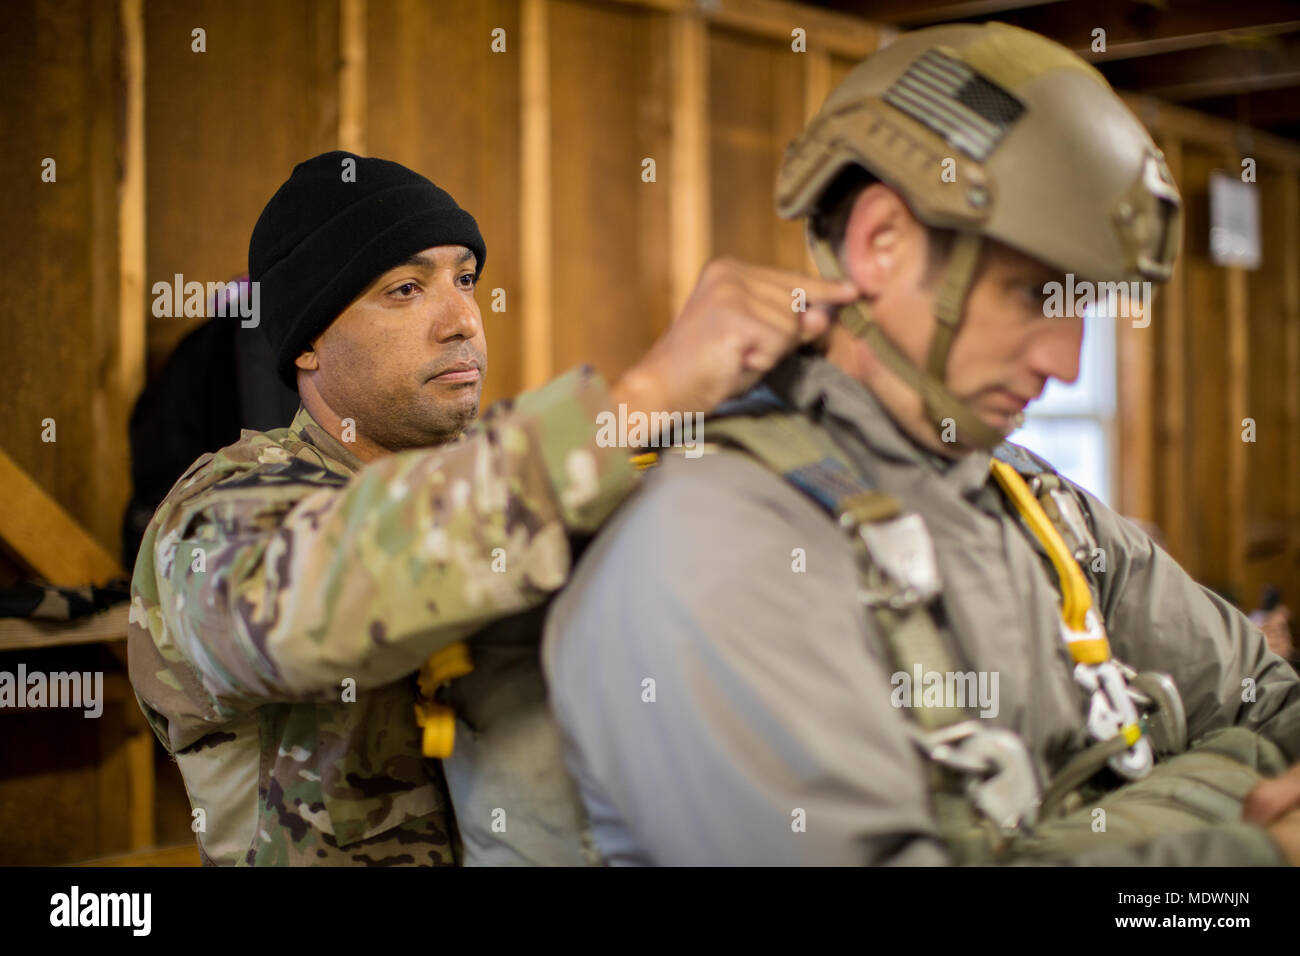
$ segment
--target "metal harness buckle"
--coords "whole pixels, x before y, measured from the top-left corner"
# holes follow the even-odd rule
[[[927,734],[918,728],[913,730],[914,741],[925,755],[943,767],[970,776],[965,785],[966,795],[979,812],[993,823],[1003,835],[1011,836],[1035,825],[1041,794],[1037,775],[1025,744],[1018,734],[1005,729],[982,726],[975,720],[967,720]]]

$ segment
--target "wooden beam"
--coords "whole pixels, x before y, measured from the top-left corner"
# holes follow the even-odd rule
[[[1243,420],[1249,417],[1257,421],[1260,415],[1250,409],[1250,346],[1248,277],[1244,268],[1237,266],[1226,267],[1227,292],[1226,339],[1227,355],[1227,401],[1229,409],[1229,428],[1225,495],[1228,581],[1241,602],[1252,601],[1255,596],[1247,593],[1247,526],[1250,519],[1247,501],[1250,464],[1255,446],[1242,440]],[[1241,155],[1234,149],[1226,152],[1224,159],[1228,170],[1241,170]],[[1257,436],[1267,440],[1275,440],[1274,436]]]
[[[341,0],[339,44],[340,60],[339,68],[338,135],[339,148],[358,154],[364,154],[366,147],[365,127],[367,38],[366,33],[366,0]]]
[[[1163,464],[1162,508],[1155,509],[1169,551],[1182,562],[1186,562],[1188,541],[1186,531],[1187,499],[1187,445],[1186,330],[1189,318],[1186,311],[1186,248],[1189,240],[1183,236],[1184,253],[1175,262],[1170,280],[1162,291],[1161,327],[1158,332],[1164,369],[1164,392],[1161,396],[1163,428],[1153,436],[1157,444],[1153,457]],[[1167,164],[1174,183],[1185,188],[1182,140],[1176,136],[1167,134],[1161,137]]]
[[[710,256],[712,247],[709,151],[709,57],[707,21],[695,14],[678,12],[671,16],[671,55],[674,80],[672,114],[672,183],[670,216],[672,292],[671,296],[673,315],[678,313],[695,285],[700,269]]]
[[[801,28],[805,30],[808,50],[821,49],[849,58],[860,59],[875,51],[879,45],[879,27],[862,16],[817,8],[784,0],[659,0],[609,0],[673,13],[698,15],[712,24],[745,33],[792,42],[792,29]]]
[[[1055,0],[919,0],[872,0],[868,4],[858,0],[824,0],[827,6],[868,16],[874,21],[912,28],[958,20],[989,18],[1004,21],[1025,8],[1048,7],[1048,13],[1060,10],[1067,5]]]
[[[191,842],[180,846],[153,849],[114,855],[72,864],[65,864],[66,866],[87,867],[197,867],[202,866],[196,843]]]
[[[1284,339],[1286,351],[1285,434],[1287,453],[1287,495],[1286,510],[1289,533],[1288,549],[1292,570],[1300,560],[1300,481],[1294,477],[1300,475],[1300,167],[1290,167],[1283,172],[1284,250],[1280,258],[1284,281]]]
[[[0,510],[0,541],[20,562],[41,579],[59,586],[84,586],[92,583],[101,584],[111,579],[125,577],[125,573],[116,560],[20,467],[5,451],[0,450],[0,499],[6,503]]]
[[[1243,126],[1239,123],[1211,116],[1143,94],[1123,93],[1122,98],[1149,129],[1155,133],[1173,135],[1186,142],[1218,147],[1225,150],[1236,150]],[[1250,155],[1277,165],[1292,166],[1300,163],[1300,144],[1259,130],[1250,129],[1251,145]]]
[[[114,385],[124,421],[128,417],[131,404],[144,386],[147,339],[147,315],[144,276],[146,251],[145,214],[144,43],[143,0],[120,0],[118,27],[121,39],[122,83],[119,180],[118,185],[118,219],[119,367]]]
[[[1208,46],[1288,32],[1300,28],[1295,0],[1254,0],[1250,3],[1226,3],[1221,0],[1180,0],[1172,4],[1137,3],[1132,0],[1091,0],[1087,3],[1017,4],[1017,9],[1002,11],[993,16],[981,11],[927,22],[935,23],[959,20],[974,22],[993,19],[1036,32],[1067,46],[1086,59],[1105,62]],[[1094,29],[1105,29],[1105,52],[1092,52]],[[900,22],[878,12],[874,4],[867,14],[873,19],[894,23]]]
[[[521,147],[520,225],[524,312],[521,331],[523,389],[530,389],[544,384],[552,375],[554,345],[553,338],[550,99],[548,21],[547,0],[521,0],[521,65],[520,69]]]
[[[1115,344],[1117,411],[1113,425],[1118,442],[1118,454],[1111,456],[1110,480],[1117,493],[1114,508],[1122,514],[1158,525],[1154,494],[1155,394],[1154,375],[1158,340],[1166,333],[1170,314],[1168,290],[1162,293],[1161,307],[1144,327],[1135,328],[1132,321],[1115,320],[1117,332]]]
[[[1288,34],[1247,46],[1230,46],[1223,44],[1191,50],[1185,50],[1112,62],[1100,62],[1096,64],[1113,86],[1122,89],[1143,92],[1169,100],[1184,100],[1300,85],[1300,34]]]

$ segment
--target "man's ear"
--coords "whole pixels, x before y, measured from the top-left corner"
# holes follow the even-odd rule
[[[868,297],[878,295],[899,267],[903,241],[911,213],[898,194],[882,183],[873,183],[858,194],[845,227],[841,258],[846,274]]]
[[[295,364],[298,369],[305,371],[316,371],[319,367],[318,358],[316,352],[312,349],[307,349],[297,356],[295,360]]]

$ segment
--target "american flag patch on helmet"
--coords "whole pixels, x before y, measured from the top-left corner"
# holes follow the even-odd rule
[[[1026,108],[1020,101],[961,61],[931,49],[913,63],[885,93],[884,100],[939,134],[951,145],[978,161],[983,162]]]

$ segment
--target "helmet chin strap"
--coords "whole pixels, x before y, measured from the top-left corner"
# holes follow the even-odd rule
[[[959,232],[936,294],[936,327],[930,347],[925,370],[916,367],[884,333],[871,314],[870,304],[861,299],[841,308],[837,319],[855,336],[866,341],[883,364],[921,395],[927,418],[941,438],[950,420],[966,444],[984,450],[992,449],[1006,438],[1003,432],[988,425],[947,389],[943,382],[946,363],[978,260],[982,239],[976,232]],[[813,234],[809,228],[808,235],[814,260],[824,278],[845,279],[833,249],[826,240]]]

